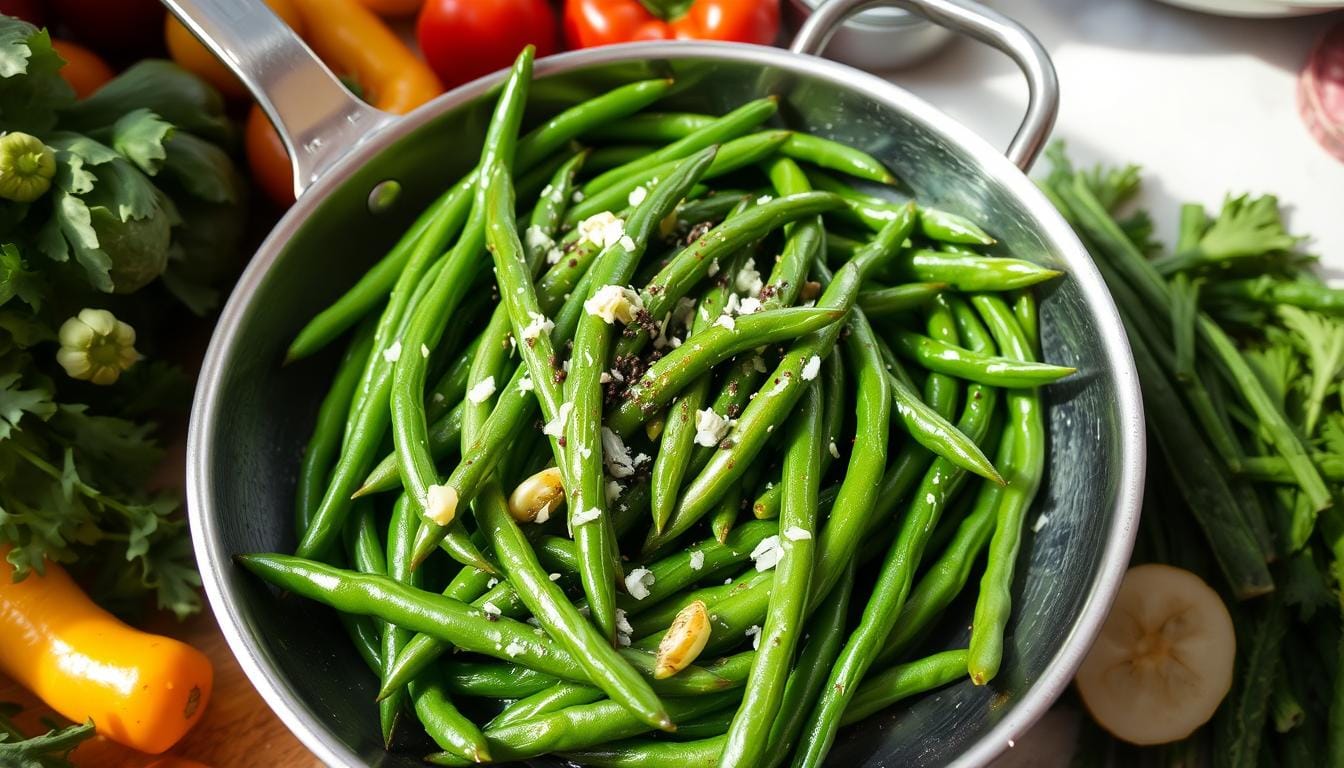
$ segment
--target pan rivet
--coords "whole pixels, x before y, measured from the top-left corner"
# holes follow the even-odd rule
[[[368,208],[371,213],[378,214],[386,211],[391,208],[399,196],[402,188],[397,180],[386,180],[377,184],[371,189],[368,199]]]

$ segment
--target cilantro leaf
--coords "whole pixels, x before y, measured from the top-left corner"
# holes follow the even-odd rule
[[[149,109],[141,108],[128,112],[116,121],[111,128],[111,144],[120,154],[133,163],[143,172],[151,176],[156,174],[166,158],[165,144],[175,131],[174,127]]]
[[[109,128],[128,112],[142,108],[150,110],[177,129],[190,132],[207,139],[226,143],[233,136],[234,128],[224,111],[223,99],[217,91],[199,78],[171,62],[157,59],[145,59],[131,66],[91,95],[62,112],[62,125],[85,132]]]
[[[11,310],[0,310],[0,331],[4,331],[12,342],[20,349],[27,349],[39,343],[56,340],[56,334],[53,329],[30,314]]]
[[[112,264],[111,258],[100,249],[98,236],[92,225],[92,215],[88,205],[80,198],[62,190],[53,190],[53,203],[52,217],[38,234],[38,248],[54,261],[67,262],[72,249],[78,262],[84,267],[88,281],[95,288],[104,292],[112,292],[113,286],[110,271]]]
[[[1198,247],[1205,259],[1218,261],[1237,258],[1258,256],[1283,251],[1291,251],[1302,239],[1286,233],[1279,213],[1277,197],[1270,195],[1254,198],[1245,195],[1226,199],[1218,216],[1200,239]]]
[[[1295,334],[1294,342],[1309,361],[1311,380],[1305,404],[1304,432],[1309,436],[1314,433],[1326,395],[1344,370],[1344,323],[1317,313],[1307,311],[1291,305],[1280,305],[1277,311],[1285,326]]]
[[[1258,349],[1244,350],[1243,356],[1279,408],[1284,409],[1290,389],[1300,373],[1297,357],[1293,349],[1282,345],[1271,345]]]
[[[49,390],[40,388],[21,389],[22,375],[16,372],[0,376],[0,440],[9,439],[14,429],[18,427],[24,415],[29,414],[43,420],[50,418],[56,411],[56,406],[52,401],[52,395]]]
[[[52,48],[48,33],[19,20],[0,15],[0,115],[6,131],[22,131],[42,136],[56,125],[57,111],[74,102],[73,90],[58,73],[64,62]]]
[[[1121,167],[1107,167],[1099,164],[1091,169],[1080,174],[1098,200],[1109,212],[1113,212],[1137,193],[1140,185],[1140,167],[1132,164]]]
[[[40,274],[29,270],[17,247],[12,244],[6,243],[0,246],[0,306],[6,305],[11,299],[17,298],[25,303],[34,311],[40,311],[44,290]]]
[[[68,759],[69,755],[77,746],[95,735],[94,723],[90,718],[82,724],[51,730],[40,736],[24,739],[7,717],[0,717],[0,764],[9,768],[65,768],[71,765]]]
[[[170,177],[189,194],[206,201],[218,203],[234,203],[240,201],[242,194],[242,182],[230,158],[221,148],[188,133],[179,131],[175,133],[165,142],[166,158],[163,167],[164,174]]]

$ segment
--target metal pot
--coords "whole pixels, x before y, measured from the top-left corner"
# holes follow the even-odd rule
[[[893,6],[882,6],[863,11],[844,23],[840,30],[836,32],[825,52],[830,57],[863,70],[884,72],[914,65],[933,55],[950,42],[955,33],[949,28],[933,23],[921,16]],[[835,0],[789,0],[787,7],[788,18],[795,24],[800,24],[820,7]]]
[[[1139,511],[1144,461],[1141,402],[1125,335],[1105,286],[1072,231],[1023,173],[1040,149],[1054,118],[1057,91],[1049,59],[1032,36],[1002,15],[963,0],[902,0],[892,3],[1002,49],[1023,67],[1032,90],[1027,116],[1005,157],[967,129],[896,85],[812,55],[848,15],[875,4],[870,0],[833,0],[813,15],[790,49],[694,42],[639,43],[565,53],[538,61],[532,103],[539,111],[591,96],[629,79],[673,75],[679,84],[670,106],[718,113],[766,92],[780,94],[782,118],[789,124],[859,146],[883,160],[921,200],[989,222],[1004,251],[1040,261],[1067,273],[1041,294],[1044,357],[1079,367],[1080,374],[1046,392],[1051,447],[1047,476],[1033,512],[1049,522],[1022,545],[1004,670],[991,686],[954,685],[846,729],[832,753],[835,765],[983,766],[1017,739],[1062,693],[1103,620],[1127,563]],[[270,590],[231,563],[235,553],[292,550],[295,469],[335,361],[333,356],[281,368],[285,346],[305,320],[338,295],[391,245],[419,208],[474,164],[499,74],[465,85],[398,120],[358,102],[258,0],[164,0],[242,78],[274,120],[293,152],[300,198],[262,245],[223,310],[202,369],[192,416],[187,462],[190,520],[205,589],[228,643],[261,695],[302,742],[328,765],[415,766],[427,743],[386,754],[379,740],[373,680],[354,653],[329,610]]]

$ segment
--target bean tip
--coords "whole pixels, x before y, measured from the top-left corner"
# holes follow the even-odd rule
[[[676,731],[677,727],[675,723],[669,717],[666,712],[661,712],[656,715],[656,724],[659,729],[665,732],[671,733]]]
[[[889,185],[894,185],[898,184],[899,180],[894,175],[889,172],[884,172],[881,179],[881,183]]]
[[[350,499],[355,500],[371,493],[373,489],[370,484],[366,483],[358,488],[351,494]]]
[[[477,764],[492,762],[492,758],[487,747],[483,745],[476,745],[472,752],[471,757]]]

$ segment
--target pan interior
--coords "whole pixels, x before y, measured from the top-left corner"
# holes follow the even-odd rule
[[[320,757],[352,764],[414,767],[429,746],[422,735],[403,737],[402,754],[386,754],[379,740],[373,681],[330,611],[303,600],[279,596],[228,562],[238,552],[293,551],[294,474],[336,359],[332,354],[282,368],[283,349],[306,320],[340,294],[391,245],[420,208],[473,166],[492,103],[479,85],[455,92],[391,130],[396,140],[372,142],[305,196],[265,245],[229,304],[202,383],[207,394],[196,415],[194,512],[216,608],[257,683]],[[1072,274],[1041,292],[1045,359],[1077,367],[1080,374],[1046,392],[1050,438],[1047,475],[1029,522],[1048,521],[1023,543],[1004,668],[995,683],[977,689],[967,681],[918,698],[843,731],[832,754],[832,764],[938,766],[954,761],[1020,708],[1074,630],[1107,563],[1116,559],[1111,539],[1124,505],[1123,455],[1134,430],[1122,408],[1113,347],[1104,340],[1105,321],[1088,302],[1088,289]],[[961,134],[933,127],[927,106],[881,102],[849,83],[858,72],[781,52],[760,53],[749,47],[649,47],[656,55],[586,52],[555,57],[539,65],[531,120],[631,80],[668,75],[677,79],[669,108],[721,113],[766,93],[779,94],[783,124],[859,146],[884,161],[919,200],[987,222],[1002,251],[1072,272],[1080,265],[1066,242],[1001,177],[1005,166],[986,169],[982,149],[968,150]],[[965,646],[971,606],[961,603],[932,639],[930,650]],[[368,212],[368,191],[384,180],[396,179],[403,189],[394,209],[377,215]]]

